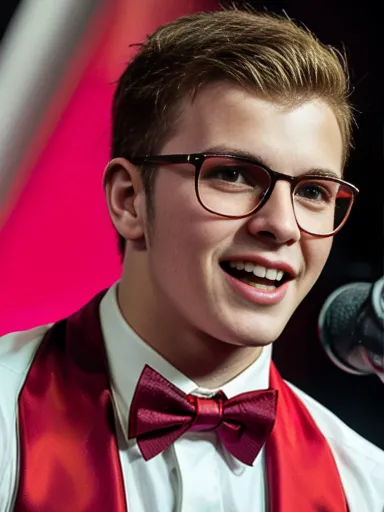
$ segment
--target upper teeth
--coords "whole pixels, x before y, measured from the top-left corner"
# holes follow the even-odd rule
[[[271,268],[267,268],[263,266],[254,264],[255,263],[240,261],[231,261],[229,263],[230,267],[235,268],[239,270],[244,270],[247,272],[251,272],[258,277],[265,278],[270,280],[275,281],[275,280],[280,281],[284,275],[284,271],[276,269]]]

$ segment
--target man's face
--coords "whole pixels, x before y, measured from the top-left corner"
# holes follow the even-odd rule
[[[333,238],[317,238],[300,231],[295,220],[290,194],[290,183],[279,180],[268,202],[257,212],[248,218],[234,219],[220,217],[206,211],[198,202],[194,188],[194,168],[189,164],[161,166],[158,170],[153,198],[154,212],[154,223],[146,255],[146,266],[151,278],[152,293],[160,304],[167,304],[168,320],[174,316],[176,325],[180,319],[194,330],[232,344],[245,346],[262,345],[272,342],[279,336],[293,313],[316,281],[328,257]],[[324,102],[312,100],[292,109],[287,109],[228,84],[220,83],[202,89],[193,102],[186,102],[176,133],[162,149],[161,154],[203,153],[218,147],[231,154],[235,151],[246,152],[260,158],[272,169],[293,176],[304,174],[313,169],[329,169],[341,177],[342,155],[342,139],[335,115]],[[229,260],[236,262],[247,262],[273,269],[290,269],[294,276],[290,281],[275,290],[261,290],[230,277],[222,266]]]

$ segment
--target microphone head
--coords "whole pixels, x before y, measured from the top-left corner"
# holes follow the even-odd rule
[[[361,313],[369,297],[372,286],[372,284],[368,283],[359,282],[357,283],[350,283],[335,290],[326,300],[320,312],[319,319],[319,337],[325,351],[334,364],[346,372],[358,375],[362,375],[371,373],[362,361],[359,353],[358,340],[356,339],[358,323]]]

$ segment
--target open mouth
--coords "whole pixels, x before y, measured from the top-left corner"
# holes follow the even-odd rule
[[[239,280],[248,285],[261,290],[270,291],[275,290],[294,277],[282,270],[269,268],[249,262],[239,261],[222,261],[220,264],[221,268],[228,274],[234,278]]]

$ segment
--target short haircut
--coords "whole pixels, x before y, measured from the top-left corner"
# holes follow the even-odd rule
[[[220,81],[229,82],[248,90],[263,98],[290,107],[315,98],[323,100],[330,105],[338,121],[343,141],[343,159],[345,164],[351,143],[352,109],[349,103],[349,83],[347,65],[343,54],[334,48],[323,44],[307,29],[300,26],[286,17],[243,10],[231,9],[214,12],[201,12],[185,16],[158,28],[139,45],[139,50],[120,77],[114,96],[112,111],[112,158],[121,156],[126,158],[158,153],[174,132],[180,115],[180,104],[189,94],[192,99],[203,86]],[[142,166],[143,184],[150,208],[155,173],[153,167]],[[125,250],[125,239],[119,235],[119,251],[122,257]]]

